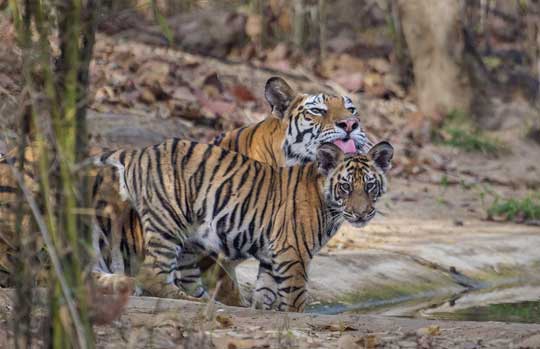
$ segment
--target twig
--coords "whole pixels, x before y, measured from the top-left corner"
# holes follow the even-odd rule
[[[320,58],[321,62],[327,58],[327,36],[328,38],[327,31],[327,8],[325,0],[318,0],[319,14],[319,38],[320,54]],[[363,17],[358,17],[361,18]]]
[[[17,101],[16,97],[11,94],[8,90],[1,86],[0,87],[0,93],[6,95],[13,103],[17,103]]]

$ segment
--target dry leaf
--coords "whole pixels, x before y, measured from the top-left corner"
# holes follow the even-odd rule
[[[287,58],[289,54],[289,50],[286,44],[282,43],[279,43],[272,49],[267,52],[266,62],[271,62],[280,61]]]
[[[261,16],[252,14],[252,15],[248,16],[245,28],[245,31],[252,41],[257,41],[260,36],[262,32],[262,25],[263,21]]]
[[[378,343],[378,338],[374,335],[365,335],[358,341],[357,342],[362,348],[369,349],[373,349],[377,347]]]
[[[200,100],[201,104],[203,110],[209,111],[211,113],[216,115],[221,116],[233,113],[236,107],[235,103],[217,100],[210,100],[205,98],[205,99]]]
[[[356,341],[356,338],[352,336],[347,334],[339,338],[338,343],[337,341],[338,347],[340,349],[355,349],[359,348],[359,346]]]
[[[390,72],[391,70],[391,66],[387,59],[379,58],[373,58],[368,60],[368,65],[372,68],[377,72],[381,74],[386,74]]]
[[[256,101],[256,97],[252,94],[250,90],[244,86],[240,84],[236,84],[231,88],[231,92],[234,97],[235,97],[237,101],[241,102],[245,102]]]
[[[229,316],[219,314],[216,316],[216,320],[219,325],[220,328],[228,328],[232,327],[233,323],[232,318]]]
[[[430,326],[422,328],[421,327],[418,331],[417,329],[417,335],[422,336],[439,336],[441,333],[440,326],[436,325],[430,325]]]
[[[334,324],[336,323],[321,325],[309,324],[307,325],[311,327],[315,330],[320,331],[341,332],[352,331],[357,331],[358,329],[344,323],[339,322],[341,323]]]
[[[139,99],[141,102],[149,104],[152,104],[156,102],[156,99],[154,94],[149,88],[145,87],[143,87],[140,92]]]
[[[367,87],[371,88],[372,87],[379,86],[383,84],[383,80],[381,75],[377,73],[369,73],[365,75],[364,82],[366,86]]]
[[[138,72],[139,76],[137,80],[139,84],[147,85],[148,86],[163,85],[165,84],[170,73],[170,68],[168,63],[152,60],[147,61],[139,67]]]
[[[361,90],[364,84],[363,77],[363,73],[344,73],[337,76],[332,80],[334,80],[350,92],[355,92]]]
[[[197,102],[197,98],[195,96],[188,87],[182,86],[175,88],[173,93],[172,96],[173,99],[189,101],[190,102]]]
[[[241,338],[229,337],[220,337],[214,336],[212,339],[212,344],[218,349],[249,349],[259,347],[267,347],[268,345],[266,340],[245,339]]]
[[[202,83],[202,89],[209,98],[217,98],[221,97],[225,89],[217,74],[218,73],[213,72],[205,77]]]

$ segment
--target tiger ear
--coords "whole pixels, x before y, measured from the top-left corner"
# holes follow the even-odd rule
[[[342,150],[334,144],[330,143],[325,143],[318,148],[316,157],[318,169],[319,173],[324,176],[328,176],[332,170],[336,168],[338,164],[342,162],[344,158],[344,154]]]
[[[265,97],[268,102],[272,108],[272,112],[276,114],[276,116],[282,118],[285,112],[294,98],[295,94],[292,88],[288,84],[285,80],[279,77],[272,77],[266,82],[265,89]]]
[[[368,156],[385,174],[391,167],[391,161],[393,157],[394,150],[392,145],[386,141],[382,141],[373,146],[368,152]]]

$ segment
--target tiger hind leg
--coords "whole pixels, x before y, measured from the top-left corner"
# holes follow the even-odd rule
[[[210,299],[208,293],[204,286],[201,275],[201,270],[199,267],[199,260],[204,251],[198,249],[194,244],[186,243],[181,250],[178,251],[177,263],[175,273],[174,281],[177,286],[188,293],[192,296],[206,300]]]
[[[159,234],[147,229],[143,218],[143,226],[145,229],[146,254],[143,262],[136,276],[136,283],[142,287],[143,294],[156,297],[165,298],[181,299],[201,302],[199,298],[191,296],[175,285],[174,280],[176,265],[177,251],[181,246],[173,239],[165,239]]]

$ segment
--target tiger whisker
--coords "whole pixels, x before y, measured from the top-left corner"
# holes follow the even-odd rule
[[[388,216],[388,214],[383,211],[382,211],[378,209],[376,209],[376,213],[379,214],[384,217]]]

